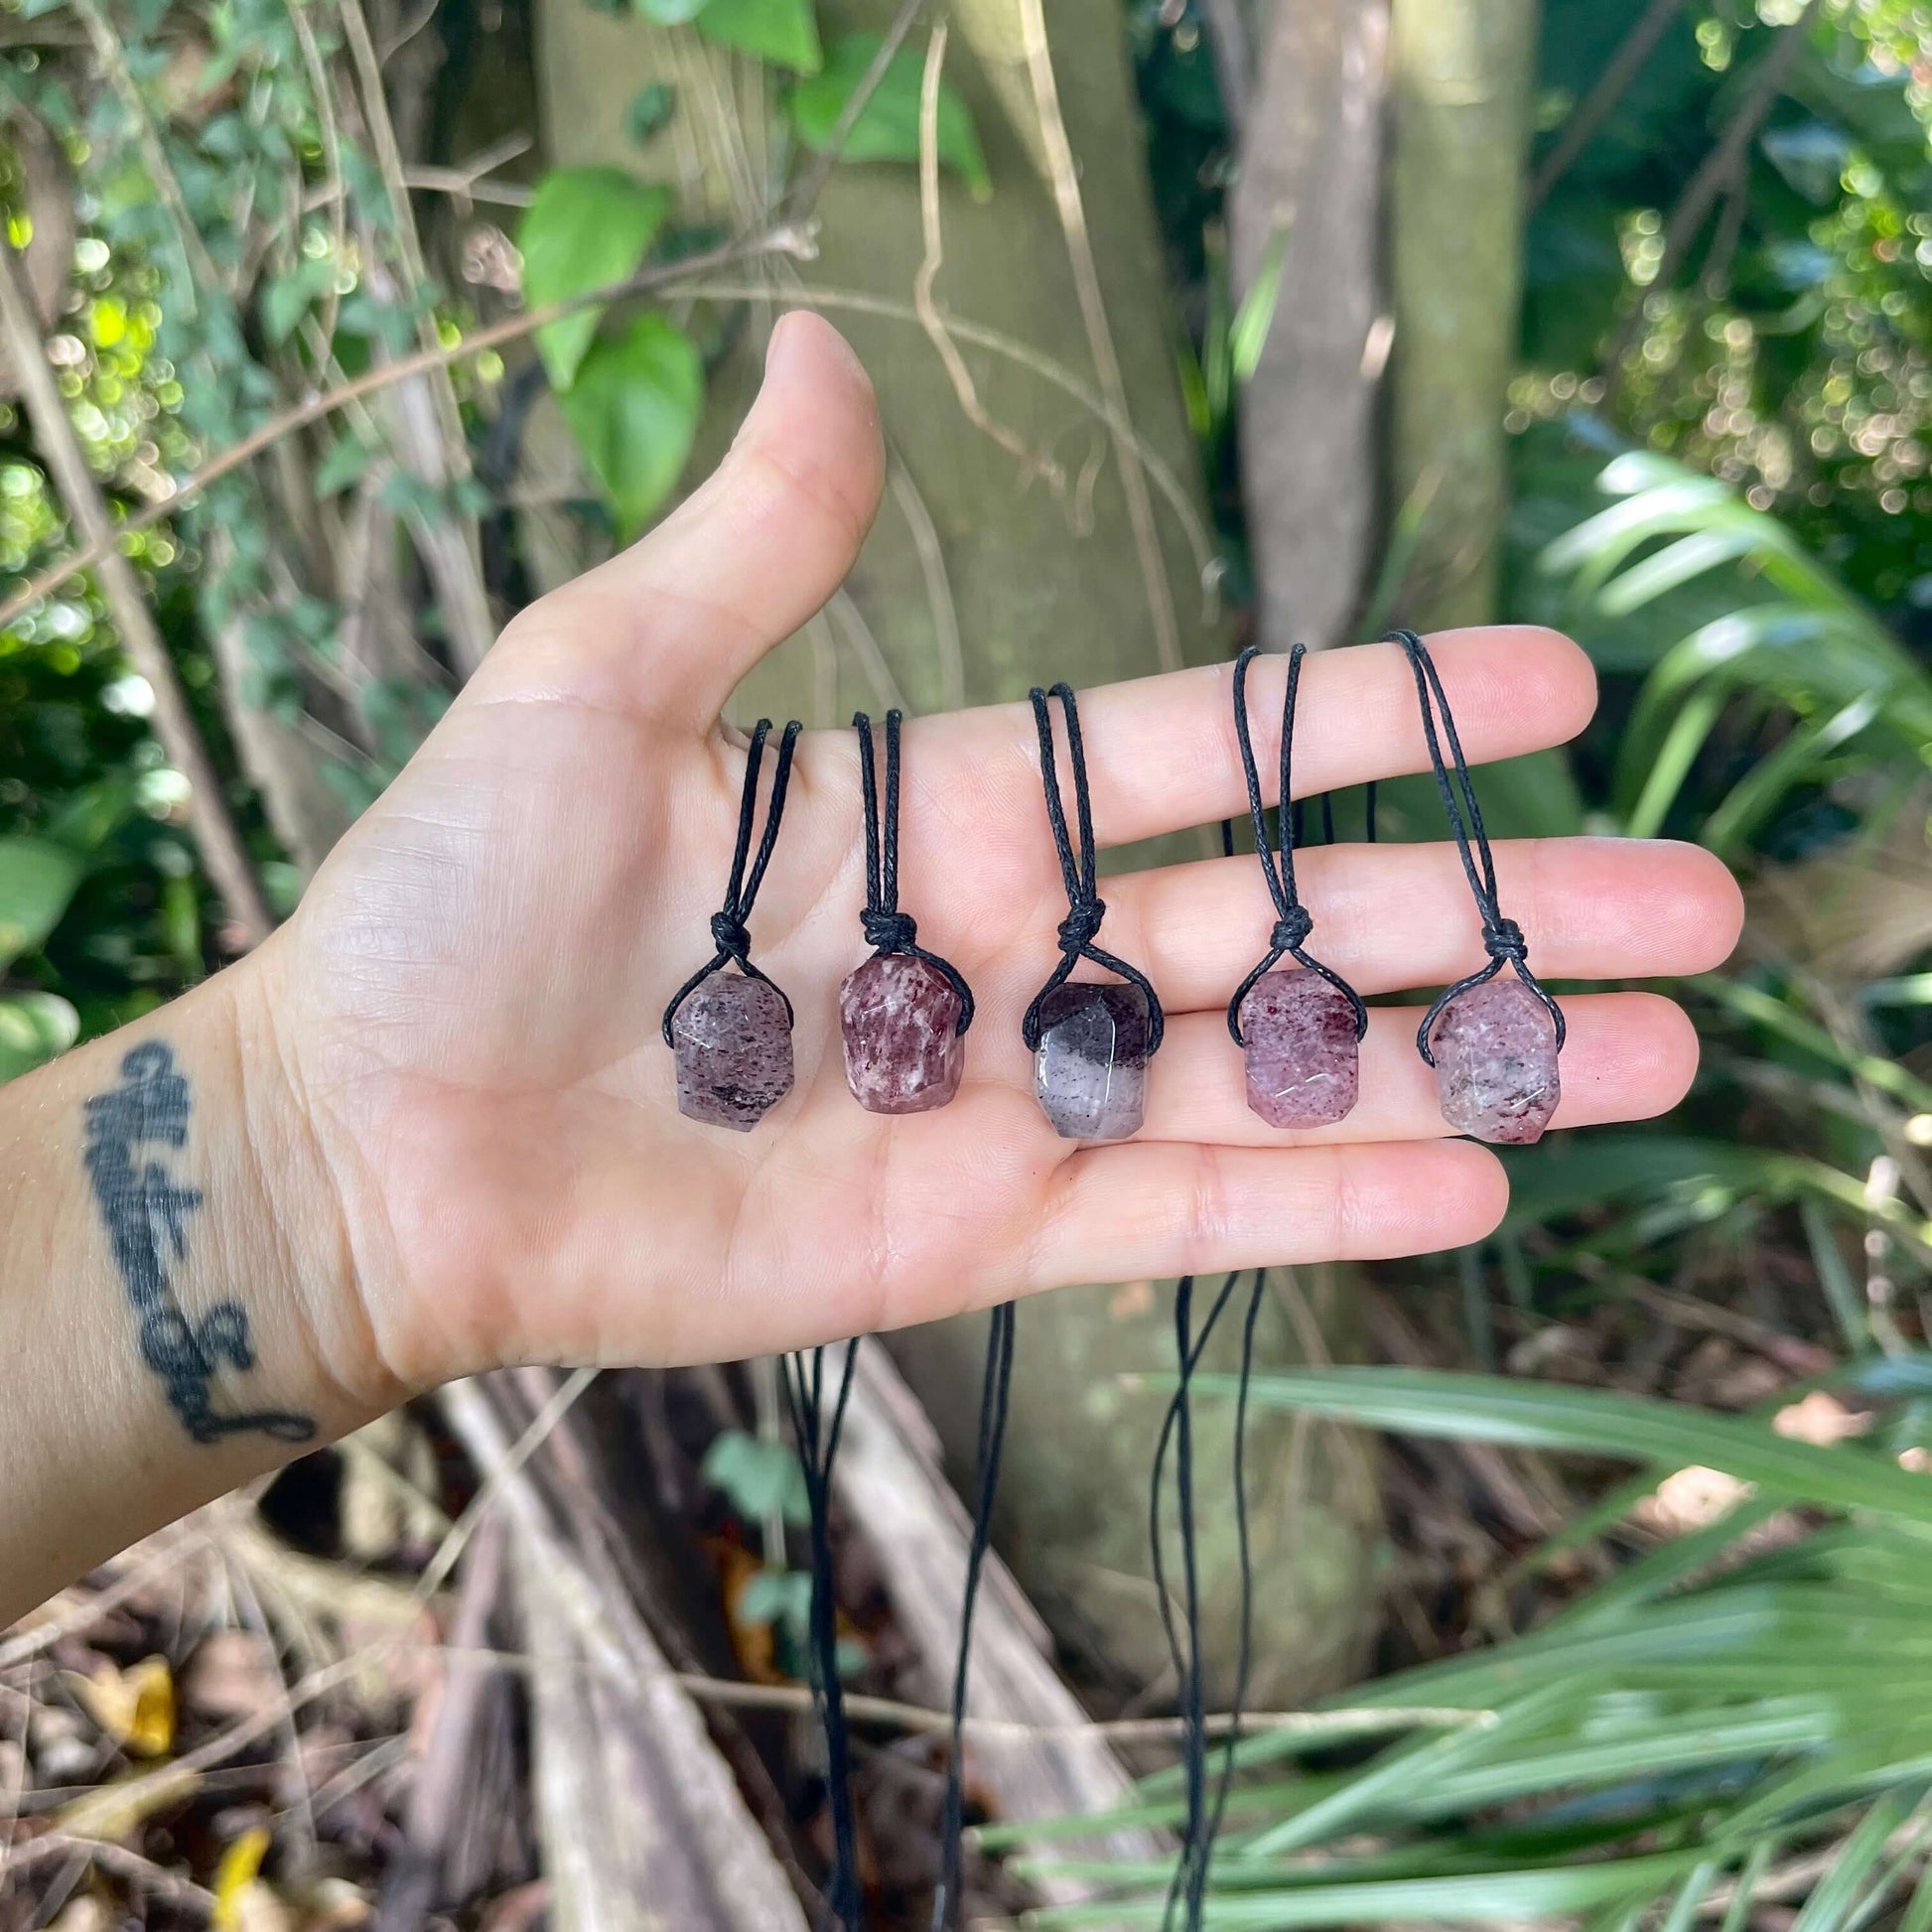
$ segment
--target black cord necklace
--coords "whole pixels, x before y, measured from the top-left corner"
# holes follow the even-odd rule
[[[871,719],[862,711],[852,719],[860,744],[868,896],[860,924],[874,955],[848,975],[840,989],[841,1034],[846,1076],[853,1096],[871,1112],[896,1115],[922,1112],[947,1104],[958,1091],[964,1064],[964,1037],[976,1012],[970,985],[948,960],[917,945],[916,921],[898,905],[898,820],[901,713],[895,709],[886,715],[884,806],[882,812]]]
[[[1367,1029],[1367,1012],[1359,996],[1343,978],[1305,949],[1314,921],[1298,897],[1294,853],[1301,840],[1301,806],[1292,802],[1292,757],[1299,687],[1307,647],[1297,643],[1290,654],[1283,709],[1279,760],[1280,840],[1271,854],[1262,789],[1252,742],[1247,701],[1247,675],[1258,648],[1244,650],[1236,662],[1233,683],[1234,714],[1259,861],[1277,915],[1266,954],[1239,986],[1226,1009],[1229,1034],[1243,1049],[1247,1103],[1270,1126],[1301,1129],[1342,1120],[1356,1103],[1359,1080],[1359,1042]],[[1334,842],[1331,797],[1322,794],[1324,840]],[[1283,957],[1295,960],[1297,970],[1276,971]]]
[[[1194,1278],[1184,1277],[1175,1285],[1174,1315],[1177,1380],[1157,1439],[1149,1505],[1152,1579],[1175,1675],[1182,1727],[1182,1763],[1186,1808],[1181,1843],[1164,1908],[1163,1932],[1169,1932],[1178,1910],[1186,1932],[1200,1932],[1214,1845],[1228,1804],[1251,1666],[1253,1576],[1245,1461],[1245,1434],[1257,1328],[1267,1271],[1255,1270],[1242,1328],[1233,1442],[1233,1482],[1240,1599],[1237,1663],[1226,1749],[1213,1796],[1208,1798],[1204,1655],[1198,1570],[1190,1381],[1241,1278],[1241,1270],[1228,1274],[1197,1332],[1192,1327]],[[1181,1559],[1183,1644],[1167,1579],[1162,1518],[1164,1476],[1170,1446],[1174,1450],[1177,1528]]]
[[[793,1077],[791,1002],[752,961],[747,923],[776,844],[800,723],[786,724],[776,753],[764,828],[754,860],[751,856],[759,769],[772,722],[760,718],[753,732],[748,752],[733,860],[723,905],[709,922],[716,953],[672,997],[662,1016],[661,1035],[676,1055],[678,1110],[693,1120],[748,1132],[790,1090]],[[739,967],[736,975],[722,972],[729,963]]]
[[[1500,908],[1495,864],[1468,768],[1437,667],[1420,635],[1400,628],[1383,639],[1402,645],[1414,676],[1432,767],[1466,881],[1477,905],[1488,963],[1439,993],[1417,1030],[1418,1052],[1436,1072],[1443,1116],[1455,1130],[1492,1143],[1523,1144],[1539,1140],[1560,1102],[1559,1056],[1568,1032],[1562,1009],[1528,967],[1525,934]],[[1514,966],[1514,979],[1501,978],[1505,964]]]
[[[1045,804],[1069,908],[1057,931],[1061,958],[1035,996],[1023,1021],[1023,1037],[1035,1056],[1035,1093],[1043,1113],[1062,1138],[1111,1141],[1135,1134],[1144,1122],[1147,1067],[1165,1037],[1165,1016],[1158,996],[1145,973],[1095,943],[1107,909],[1097,891],[1097,864],[1088,781],[1075,693],[1063,682],[1050,687],[1064,714],[1079,843],[1076,852],[1061,799],[1048,693],[1035,687],[1030,694],[1035,718]],[[1069,976],[1082,957],[1117,976],[1122,984],[1070,982]]]
[[[850,1740],[839,1671],[836,1595],[830,1535],[830,1479],[852,1388],[859,1340],[847,1344],[830,1417],[824,1413],[824,1346],[780,1358],[780,1380],[803,1470],[810,1523],[812,1589],[810,1612],[810,1670],[814,1705],[825,1742],[828,1802],[833,1824],[834,1856],[826,1899],[831,1924],[841,1932],[861,1932],[863,1905],[858,1866],[856,1823],[850,1781]]]
[[[961,1621],[951,1698],[948,1770],[941,1831],[940,1865],[931,1918],[931,1932],[950,1932],[958,1925],[962,1904],[962,1849],[964,1798],[963,1730],[967,1697],[973,1615],[990,1539],[992,1514],[1009,1412],[1017,1311],[1009,1302],[992,1309],[980,1403],[973,1522],[962,1599]]]

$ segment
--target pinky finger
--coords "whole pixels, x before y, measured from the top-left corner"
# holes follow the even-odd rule
[[[1082,1150],[1060,1168],[1055,1196],[1033,1254],[1028,1289],[1038,1290],[1093,1281],[1158,1278],[1261,1266],[1387,1258],[1437,1251],[1482,1239],[1498,1226],[1508,1202],[1507,1182],[1500,1162],[1485,1149],[1465,1141],[1266,1149],[1140,1143]]]

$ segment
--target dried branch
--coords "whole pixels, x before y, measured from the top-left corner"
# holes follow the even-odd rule
[[[1650,0],[1650,5],[1615,52],[1592,88],[1564,121],[1558,138],[1534,173],[1526,193],[1524,215],[1532,215],[1583,152],[1632,84],[1673,20],[1682,10],[1686,0]]]
[[[1801,17],[1782,30],[1753,72],[1748,89],[1704,162],[1695,171],[1665,224],[1662,255],[1649,287],[1662,290],[1671,284],[1720,197],[1738,188],[1746,163],[1749,146],[1765,120],[1803,47],[1806,34],[1821,11],[1825,0],[1808,0]],[[1619,386],[1623,358],[1642,324],[1646,304],[1641,298],[1622,322],[1603,356],[1601,369],[1608,401]]]
[[[117,545],[127,526],[115,527],[62,398],[11,244],[0,243],[0,327],[39,445],[69,515],[86,539],[85,556],[96,565],[100,587],[129,659],[154,692],[153,726],[169,759],[190,785],[189,820],[209,877],[244,947],[260,944],[274,927],[273,916],[135,569]]]
[[[214,482],[248,463],[283,439],[360,399],[435,368],[455,364],[514,341],[581,309],[679,288],[709,270],[775,253],[808,260],[813,252],[809,232],[787,225],[640,271],[622,281],[496,322],[452,345],[423,350],[373,368],[357,378],[319,393],[275,417],[183,480],[170,496],[125,518],[113,532],[89,533],[87,542],[61,562],[36,575],[0,607],[0,629],[19,619],[37,602],[100,560],[117,538],[159,523]]]
[[[976,384],[934,299],[933,290],[944,259],[943,232],[940,218],[937,112],[948,28],[939,22],[929,36],[921,83],[919,159],[919,185],[924,253],[913,282],[913,309],[951,382],[959,408],[974,427],[1016,460],[1027,478],[1042,477],[1057,495],[1064,494],[1065,479],[1057,464],[1045,453],[1033,451],[1017,433],[993,417],[979,399]]]
[[[845,102],[825,144],[810,166],[802,172],[786,204],[788,218],[795,222],[810,216],[860,117],[882,83],[892,61],[908,35],[926,0],[903,0],[873,59]]]

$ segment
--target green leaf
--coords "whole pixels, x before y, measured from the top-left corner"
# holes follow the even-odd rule
[[[1598,1390],[1419,1370],[1344,1367],[1319,1371],[1278,1372],[1254,1378],[1250,1401],[1259,1406],[1295,1409],[1400,1433],[1603,1454],[1669,1470],[1694,1464],[1713,1467],[1791,1499],[1846,1509],[1865,1509],[1932,1524],[1932,1482],[1863,1450],[1794,1442],[1757,1423],[1680,1404]],[[1234,1395],[1235,1377],[1197,1376],[1193,1385],[1200,1394]]]
[[[0,837],[0,971],[22,953],[40,948],[60,921],[84,872],[83,860],[73,852],[51,841],[27,836]]]
[[[843,160],[917,163],[920,151],[920,111],[923,60],[909,50],[897,51],[848,131],[840,154]],[[822,71],[796,85],[789,100],[792,122],[801,142],[818,152],[826,150],[849,101],[864,81],[883,43],[883,35],[860,33],[843,36],[828,47]],[[956,91],[942,81],[937,105],[936,140],[939,159],[965,179],[976,200],[985,200],[992,190],[989,173],[969,109]]]
[[[369,464],[372,453],[366,445],[353,436],[344,436],[335,443],[317,467],[314,478],[314,488],[318,497],[326,498],[345,491],[360,479]]]
[[[687,24],[703,10],[706,0],[634,0],[636,11],[656,24],[670,26]]]
[[[634,534],[672,491],[686,460],[702,407],[704,384],[701,356],[689,338],[662,316],[650,312],[633,319],[620,334],[596,343],[580,364],[575,382],[560,398],[562,410],[586,458],[608,493],[624,535]]]
[[[1228,346],[1232,372],[1236,380],[1244,383],[1251,378],[1258,364],[1276,313],[1288,241],[1287,229],[1279,227],[1271,236],[1254,279],[1236,313],[1230,329]]]
[[[700,35],[801,73],[812,74],[819,71],[823,57],[811,0],[706,0],[694,23]]]
[[[663,81],[653,81],[641,88],[626,107],[623,118],[624,133],[629,140],[641,147],[667,124],[674,110],[675,94],[671,86]]]
[[[750,1623],[782,1624],[802,1629],[809,1618],[813,1578],[809,1572],[764,1569],[759,1572],[747,1583],[735,1606],[739,1620]]]
[[[785,1444],[764,1441],[740,1430],[725,1430],[714,1439],[704,1458],[701,1471],[706,1480],[722,1492],[740,1516],[755,1524],[775,1510],[781,1513],[785,1521],[803,1528],[810,1520],[803,1470],[793,1449]]]
[[[79,1020],[70,1004],[50,993],[34,992],[0,997],[0,1082],[8,1081],[66,1050],[79,1035]]]
[[[1351,1883],[1328,1883],[1226,1893],[1208,1904],[1205,1925],[1228,1932],[1280,1932],[1287,1928],[1359,1924],[1388,1920],[1482,1921],[1532,1919],[1568,1914],[1613,1900],[1647,1898],[1680,1880],[1697,1861],[1690,1855],[1677,1854],[1536,1869],[1511,1869]],[[1045,1907],[1033,1915],[1039,1927],[1158,1926],[1164,1921],[1163,1901],[1127,1904],[1118,1902]]]
[[[524,295],[533,309],[574,298],[632,276],[644,259],[672,206],[670,189],[644,184],[616,168],[577,168],[554,171],[543,178],[518,227],[517,244],[524,258]],[[537,331],[537,345],[553,384],[560,392],[570,388],[596,333],[602,310],[591,306]]]

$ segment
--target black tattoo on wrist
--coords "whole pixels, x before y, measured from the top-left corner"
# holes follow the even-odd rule
[[[116,1264],[137,1316],[143,1359],[162,1381],[168,1401],[193,1441],[208,1445],[235,1433],[259,1432],[286,1443],[308,1441],[317,1433],[313,1418],[280,1410],[222,1414],[214,1408],[211,1385],[223,1364],[243,1373],[255,1367],[248,1315],[238,1302],[225,1299],[196,1320],[183,1310],[169,1279],[170,1262],[186,1257],[189,1218],[203,1203],[202,1190],[173,1180],[164,1162],[144,1156],[144,1147],[185,1147],[192,1105],[190,1087],[167,1043],[152,1039],[130,1049],[121,1062],[121,1085],[85,1101],[85,1166]]]

